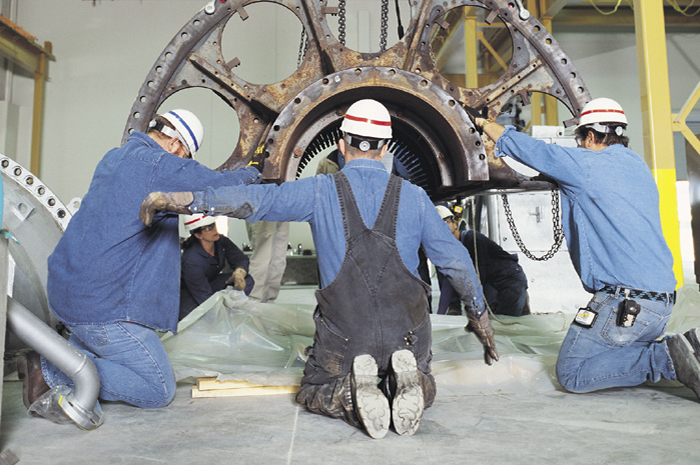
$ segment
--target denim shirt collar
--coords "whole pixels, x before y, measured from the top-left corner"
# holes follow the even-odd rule
[[[369,168],[381,170],[386,172],[386,168],[382,162],[377,160],[364,158],[357,158],[346,163],[343,169],[344,170],[356,168]]]
[[[162,148],[155,140],[146,134],[138,131],[135,131],[129,135],[128,141],[132,141],[139,142],[147,146],[155,148]]]

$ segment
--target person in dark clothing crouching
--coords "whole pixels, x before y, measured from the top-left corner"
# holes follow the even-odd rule
[[[231,285],[237,290],[242,291],[249,295],[254,285],[253,277],[248,275],[249,259],[228,237],[220,235],[216,227],[215,216],[195,215],[186,215],[184,224],[190,235],[183,244],[183,251],[181,259],[181,279],[179,320],[181,320],[215,293]],[[233,271],[229,272],[223,272],[226,262]]]

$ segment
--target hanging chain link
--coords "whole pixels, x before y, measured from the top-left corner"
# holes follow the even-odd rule
[[[345,45],[346,25],[346,0],[339,0],[338,13],[339,32],[338,37],[339,42],[343,45]]]
[[[388,12],[389,6],[388,4],[389,0],[382,0],[381,9],[381,18],[380,41],[380,51],[385,51],[387,47],[387,38],[388,16]]]
[[[512,213],[506,193],[501,195],[504,207],[504,212],[512,234],[521,251],[529,258],[536,261],[544,261],[548,260],[554,256],[561,246],[564,236],[561,224],[560,213],[560,191],[557,189],[553,189],[551,202],[552,206],[553,224],[553,234],[554,242],[549,251],[540,257],[536,257],[527,249],[518,232],[512,216]]]
[[[298,56],[297,64],[297,68],[300,66],[303,58],[304,57],[308,47],[308,42],[306,39],[305,29],[302,29],[300,42]]]

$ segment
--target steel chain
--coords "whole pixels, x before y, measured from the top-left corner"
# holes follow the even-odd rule
[[[553,236],[554,242],[550,249],[543,256],[539,257],[534,256],[526,247],[517,230],[506,194],[501,195],[504,207],[504,212],[512,234],[521,251],[529,258],[536,261],[546,261],[553,257],[560,248],[562,244],[564,236],[561,224],[560,211],[560,191],[557,189],[553,189],[551,202],[552,206],[553,222]]]
[[[381,9],[381,18],[380,41],[380,51],[385,51],[387,47],[387,38],[388,16],[388,12],[389,6],[388,4],[389,0],[382,0]]]
[[[308,41],[306,41],[306,36],[305,31],[306,30],[302,29],[300,42],[298,55],[297,68],[300,66],[303,58],[304,57],[308,47]]]
[[[338,13],[339,32],[338,37],[339,42],[343,45],[345,45],[346,25],[346,0],[339,0]]]

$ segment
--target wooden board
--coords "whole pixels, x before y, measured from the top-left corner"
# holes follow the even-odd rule
[[[241,381],[227,380],[229,381],[219,381],[214,378],[197,378],[197,385],[192,387],[192,398],[221,397],[248,396],[273,395],[284,394],[292,394],[297,392],[300,386],[268,386]]]

